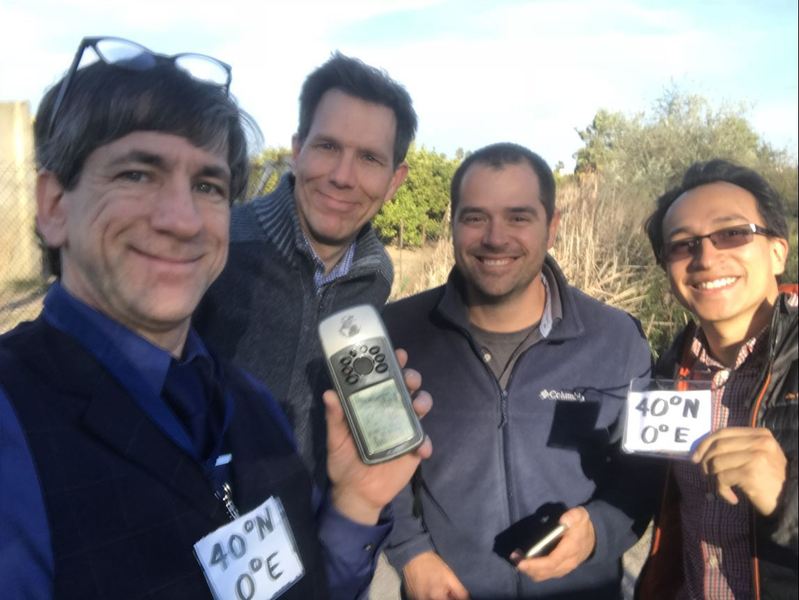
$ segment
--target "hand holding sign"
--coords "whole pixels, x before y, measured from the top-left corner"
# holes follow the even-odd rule
[[[778,499],[785,481],[787,460],[783,451],[770,430],[762,428],[732,427],[722,429],[704,438],[691,457],[693,462],[700,463],[704,473],[715,478],[718,494],[731,504],[738,504],[738,497],[733,489],[733,485],[744,493],[756,510],[767,517],[776,509]]]
[[[661,380],[640,384],[638,380],[634,380],[628,393],[626,408],[624,436],[622,444],[623,450],[630,453],[658,454],[672,456],[687,456],[697,441],[711,431],[712,408],[709,382],[700,382]]]

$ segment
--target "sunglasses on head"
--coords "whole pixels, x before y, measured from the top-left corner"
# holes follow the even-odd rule
[[[192,53],[181,53],[170,56],[156,53],[132,41],[114,37],[86,37],[81,42],[68,71],[62,82],[52,108],[47,134],[48,138],[52,136],[59,112],[63,105],[73,79],[80,65],[85,50],[90,47],[99,59],[107,64],[134,71],[146,71],[165,61],[185,71],[195,79],[218,86],[228,93],[231,80],[231,67],[227,64],[207,55]]]
[[[750,223],[723,228],[705,235],[688,237],[665,243],[661,255],[664,263],[674,262],[695,256],[701,247],[702,239],[709,239],[716,249],[729,249],[739,247],[752,242],[755,235],[776,236],[772,230]]]

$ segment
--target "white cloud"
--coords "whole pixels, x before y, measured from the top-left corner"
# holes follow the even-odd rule
[[[0,96],[4,99],[29,99],[36,105],[44,89],[65,70],[82,35],[111,34],[130,38],[164,53],[188,50],[212,54],[234,66],[233,92],[263,128],[267,145],[288,145],[297,122],[297,99],[303,78],[336,48],[384,68],[411,91],[420,119],[419,143],[451,154],[458,146],[468,149],[505,138],[531,145],[553,163],[561,159],[568,164],[580,143],[573,129],[587,125],[600,107],[629,112],[645,110],[673,80],[686,89],[716,99],[717,95],[753,102],[752,123],[770,139],[780,139],[780,129],[796,132],[795,64],[765,64],[753,49],[768,39],[768,32],[750,26],[730,31],[701,20],[685,6],[626,0],[554,0],[519,2],[460,0],[362,0],[270,2],[191,0],[141,0],[135,3],[109,3],[105,0],[5,0],[0,11],[2,22],[12,24],[0,40]],[[781,72],[793,82],[793,93],[768,94],[749,83],[763,71]],[[391,22],[412,10],[422,11],[420,32]],[[426,16],[445,13],[441,23],[426,23]]]

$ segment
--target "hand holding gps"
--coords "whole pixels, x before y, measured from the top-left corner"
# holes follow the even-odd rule
[[[369,464],[384,462],[417,448],[424,441],[424,434],[414,410],[390,341],[377,311],[371,305],[360,305],[335,313],[319,323],[319,333],[329,372],[339,395],[350,429],[363,462]]]

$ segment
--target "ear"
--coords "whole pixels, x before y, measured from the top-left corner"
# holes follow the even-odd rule
[[[391,200],[400,186],[404,181],[408,175],[409,169],[408,163],[404,161],[394,170],[389,187],[383,201],[384,203]]]
[[[556,208],[553,213],[552,217],[548,225],[547,251],[553,247],[557,237],[557,233],[559,225],[560,219],[560,211]]]
[[[48,247],[59,248],[65,244],[67,236],[67,212],[63,201],[64,189],[54,172],[42,170],[37,174],[36,187],[36,199],[37,203],[36,226],[43,240]]]
[[[300,140],[299,136],[296,132],[292,137],[292,159],[294,164],[296,165],[298,158],[300,152],[302,148],[302,140]]]
[[[781,238],[770,238],[770,254],[774,275],[779,275],[784,272],[787,259],[790,248],[788,241]]]

